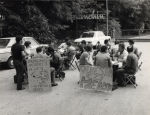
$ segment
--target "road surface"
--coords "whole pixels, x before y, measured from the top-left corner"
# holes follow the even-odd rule
[[[28,87],[22,91],[16,91],[16,86],[13,82],[13,76],[16,72],[13,70],[0,70],[0,115],[150,115],[150,62],[150,52],[149,54],[150,48],[150,43],[137,43],[137,47],[143,52],[141,59],[143,61],[142,70],[136,74],[138,87],[136,89],[131,86],[116,89],[111,93],[107,93],[87,91],[79,89],[79,87],[77,83],[79,79],[79,73],[77,70],[73,71],[72,70],[66,71],[66,78],[63,82],[58,81],[59,86],[51,88],[53,90],[49,92],[41,93],[29,92]]]

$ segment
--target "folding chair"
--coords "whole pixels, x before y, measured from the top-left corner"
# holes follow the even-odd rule
[[[77,68],[73,65],[73,64],[76,58],[76,54],[74,54],[71,61],[70,60],[69,67],[70,67],[74,70],[75,69]]]
[[[75,61],[76,66],[79,72],[80,72],[80,69],[77,61]]]
[[[125,86],[129,83],[131,83],[131,85],[133,85],[135,89],[137,86],[138,86],[136,82],[136,75],[135,77],[136,72],[135,74],[125,74],[124,84]],[[141,67],[143,63],[144,62],[141,62],[138,67],[139,68],[137,69],[141,71]],[[137,72],[138,72],[138,71],[137,71]]]

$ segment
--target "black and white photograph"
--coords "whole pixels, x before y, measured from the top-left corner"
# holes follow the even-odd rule
[[[0,0],[0,115],[150,115],[150,60],[150,54],[148,50],[150,50],[150,0]]]

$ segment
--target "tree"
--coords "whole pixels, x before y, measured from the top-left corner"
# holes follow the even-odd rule
[[[28,35],[35,37],[37,40],[43,43],[50,39],[54,40],[54,35],[50,30],[47,18],[46,18],[36,6],[32,5],[27,5],[26,8],[27,12],[28,10],[27,17],[28,17],[25,22],[26,26],[27,29],[28,27]]]
[[[4,35],[9,36],[15,36],[19,34],[22,34],[23,35],[25,30],[24,27],[24,23],[20,16],[18,15],[14,12],[10,10],[2,5],[0,5],[0,11],[2,12],[0,12],[3,16],[4,14],[5,19],[3,23],[4,23],[5,26],[7,31],[6,30],[6,34],[5,32]]]

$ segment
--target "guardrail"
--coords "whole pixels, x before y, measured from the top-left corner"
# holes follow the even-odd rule
[[[136,42],[150,42],[150,39],[131,39],[134,40]],[[130,39],[117,39],[115,40],[120,41],[126,42]]]

